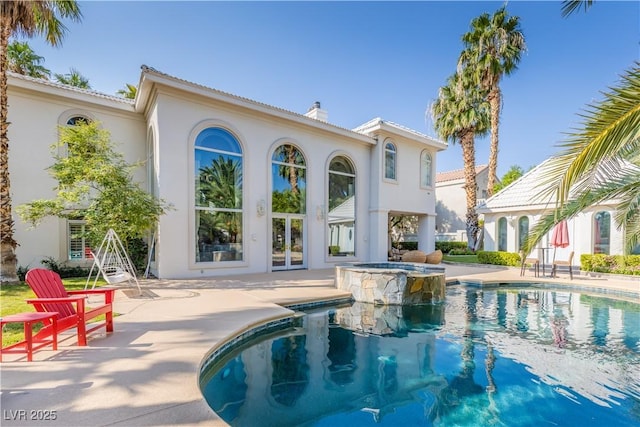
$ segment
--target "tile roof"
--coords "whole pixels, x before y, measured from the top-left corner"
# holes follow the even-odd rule
[[[456,180],[464,179],[464,169],[457,169],[457,170],[442,172],[436,174],[436,183],[438,183]],[[476,175],[480,174],[483,171],[488,168],[488,165],[478,165],[475,169]]]
[[[59,83],[50,80],[31,77],[8,71],[7,73],[9,76],[23,80],[32,82],[55,88],[61,89],[81,94],[85,94],[99,98],[131,105],[134,105],[134,100],[122,97],[123,96],[109,95],[89,89],[85,89]]]
[[[544,177],[546,170],[545,165],[552,159],[549,158],[523,175],[518,179],[485,201],[483,205],[479,206],[479,213],[480,209],[497,210],[504,208],[527,207],[535,205],[542,205],[551,207],[555,201],[554,195],[547,195],[543,197],[539,194],[543,189],[539,184],[544,181]]]

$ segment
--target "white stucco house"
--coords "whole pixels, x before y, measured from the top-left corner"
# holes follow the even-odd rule
[[[328,113],[317,103],[304,115],[196,84],[143,66],[135,101],[9,73],[9,162],[13,207],[41,198],[52,198],[56,183],[45,170],[54,163],[50,146],[58,139],[57,126],[73,125],[79,118],[100,122],[129,162],[144,161],[135,178],[150,192],[174,207],[160,219],[155,232],[155,257],[151,263],[151,273],[160,278],[192,278],[304,268],[308,269],[327,268],[344,261],[381,261],[387,259],[389,214],[417,215],[419,219],[419,247],[426,252],[435,249],[435,171],[437,155],[447,144],[379,117],[350,130],[328,123]],[[44,257],[51,257],[62,262],[90,264],[82,234],[83,222],[50,218],[34,229],[15,217],[18,266],[36,268]],[[231,197],[219,198],[219,181],[224,175]]]
[[[553,208],[555,204],[554,196],[540,197],[540,183],[544,181],[544,169],[549,159],[526,173],[520,178],[487,200],[478,209],[478,213],[484,214],[484,249],[488,251],[497,251],[518,252],[524,239],[544,212]],[[573,265],[579,266],[581,254],[599,254],[620,255],[624,254],[624,230],[617,228],[613,219],[616,209],[616,200],[611,200],[596,206],[590,207],[568,221],[569,239],[569,246],[565,248],[551,248],[552,231],[548,233],[538,245],[545,250],[534,250],[530,257],[542,259],[549,265],[553,260],[554,253],[557,260],[568,260],[570,253],[574,252]]]
[[[457,169],[457,170],[438,172],[436,175],[436,240],[451,241],[466,241],[466,193],[465,186],[464,169]],[[488,180],[488,165],[478,165],[475,169],[476,175],[477,197],[479,204],[482,203],[487,196]]]

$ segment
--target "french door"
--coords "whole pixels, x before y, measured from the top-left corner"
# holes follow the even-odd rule
[[[274,213],[272,216],[272,270],[286,270],[301,269],[306,267],[305,246],[305,233],[304,215],[290,214],[280,214]]]

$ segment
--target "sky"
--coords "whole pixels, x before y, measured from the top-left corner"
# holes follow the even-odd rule
[[[35,53],[45,58],[43,65],[54,73],[67,74],[72,66],[87,78],[93,90],[114,95],[128,83],[138,85],[142,64],[189,81],[302,114],[317,100],[327,112],[331,123],[351,129],[377,116],[435,137],[429,107],[438,95],[438,90],[454,72],[462,46],[461,38],[474,18],[483,13],[493,14],[504,2],[477,1],[335,2],[97,1],[79,1],[83,17],[80,23],[64,21],[68,30],[61,47],[52,48],[39,37],[27,40]],[[603,92],[619,83],[621,74],[640,58],[640,1],[596,1],[588,11],[561,18],[561,1],[508,1],[508,14],[519,17],[527,48],[516,71],[502,80],[503,104],[500,126],[499,178],[515,165],[527,170],[559,151],[558,144],[583,123],[580,114],[603,97]],[[448,149],[437,155],[437,172],[463,168],[461,146],[450,142]],[[489,137],[476,139],[476,165],[488,163]]]

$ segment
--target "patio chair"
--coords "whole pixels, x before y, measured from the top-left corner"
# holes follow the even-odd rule
[[[553,262],[551,274],[552,277],[557,277],[557,266],[568,266],[571,281],[573,279],[572,268],[572,262],[574,255],[574,251],[571,251],[568,260],[554,260]]]
[[[115,289],[103,288],[88,290],[66,291],[59,275],[51,270],[41,269],[31,269],[26,276],[26,282],[38,298],[32,299],[27,299],[26,302],[33,305],[37,312],[58,312],[57,333],[72,328],[77,328],[78,346],[87,346],[87,334],[105,326],[107,334],[113,332],[113,310],[112,305],[114,297]],[[88,295],[104,295],[104,303],[94,307],[87,306],[85,301]],[[51,335],[53,326],[49,320],[40,331],[34,337],[40,339]],[[105,315],[105,322],[88,323],[88,322],[103,314]]]
[[[531,257],[525,258],[525,254],[521,250],[520,255],[522,260],[521,267],[520,276],[524,276],[527,266],[532,266],[534,273],[534,277],[539,277],[540,263],[539,259]]]

